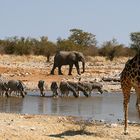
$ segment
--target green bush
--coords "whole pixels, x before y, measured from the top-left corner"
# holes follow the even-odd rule
[[[113,40],[105,42],[104,42],[99,50],[99,54],[100,56],[104,56],[111,61],[116,57],[125,56],[132,56],[134,54],[134,50],[133,52],[132,49],[129,48],[124,46],[123,44],[119,44],[114,38]]]
[[[40,37],[40,39],[19,37],[13,37],[2,40],[0,40],[0,54],[7,54],[26,55],[31,55],[29,54],[38,55],[43,55],[47,57],[47,62],[48,60],[49,62],[50,56],[54,55],[56,51],[62,51],[60,50],[67,51],[78,51],[83,52],[84,55],[89,56],[96,56],[98,55],[103,56],[112,61],[115,57],[126,56],[133,56],[135,53],[135,49],[132,46],[136,45],[138,46],[139,42],[139,36],[136,34],[131,34],[133,35],[132,37],[134,38],[131,38],[134,43],[131,47],[132,48],[127,47],[122,44],[120,44],[115,40],[117,39],[112,39],[111,41],[107,41],[105,42],[99,47],[96,46],[97,42],[95,37],[96,36],[92,34],[87,32],[83,32],[82,30],[77,29],[73,29],[69,31],[71,32],[70,36],[66,39],[63,39],[59,38],[56,43],[54,43],[48,40],[48,37],[44,36]],[[137,37],[135,40],[135,36]]]

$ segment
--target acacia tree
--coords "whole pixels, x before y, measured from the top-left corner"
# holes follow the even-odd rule
[[[70,30],[71,34],[71,35],[67,38],[75,44],[75,45],[79,45],[83,47],[87,47],[96,46],[97,41],[96,40],[95,35],[91,34],[93,33],[84,32],[83,30],[79,29],[72,29]]]
[[[73,50],[76,51],[80,51],[84,53],[85,54],[91,55],[92,54],[92,55],[96,53],[92,53],[93,52],[96,50],[97,53],[96,45],[97,41],[96,40],[95,35],[94,35],[90,33],[82,31],[84,30],[78,29],[71,29],[70,32],[71,32],[70,36],[66,39],[64,39],[58,38],[57,42],[57,46],[58,50],[73,51]]]
[[[57,40],[57,50],[59,51],[63,50],[64,51],[77,51],[79,47],[77,46],[71,41],[67,39],[63,39],[59,38]]]

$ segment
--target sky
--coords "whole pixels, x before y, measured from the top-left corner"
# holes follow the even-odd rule
[[[119,43],[127,45],[131,44],[130,35],[131,32],[136,32],[140,31],[140,0],[0,0],[0,39],[4,39],[8,37],[19,36],[27,37],[38,38],[42,36],[47,36],[50,41],[56,42],[57,38],[61,37],[62,39],[66,39],[70,34],[69,30],[74,28],[81,29],[86,32],[91,33],[95,35],[99,45],[103,43],[103,42],[111,40],[115,37]]]

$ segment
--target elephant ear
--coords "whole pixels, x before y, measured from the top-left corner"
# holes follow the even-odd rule
[[[75,52],[77,51],[74,52],[78,60],[81,61],[81,59],[85,58],[84,57],[84,55],[80,52]]]
[[[79,52],[74,51],[75,56],[78,58],[80,57]]]

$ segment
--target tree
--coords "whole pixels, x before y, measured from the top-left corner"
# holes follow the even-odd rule
[[[96,46],[97,41],[96,40],[95,35],[91,34],[93,33],[84,32],[83,30],[77,29],[72,29],[70,30],[71,34],[68,38],[68,40],[72,41],[75,45],[78,45],[82,47],[87,47]]]
[[[75,51],[73,50],[77,51],[79,47],[77,46],[71,41],[67,39],[63,39],[59,38],[57,40],[57,50],[59,51],[63,50],[64,51]]]
[[[46,45],[46,48],[44,50],[44,54],[47,58],[47,62],[50,62],[50,56],[54,54],[56,51],[56,45],[53,43],[49,41],[48,41]]]
[[[14,40],[18,37],[13,37],[15,38],[8,38],[4,41],[3,46],[4,44],[4,52],[7,54],[14,54],[15,50],[15,46],[16,44]]]
[[[14,53],[18,55],[27,55],[31,54],[32,50],[31,39],[29,38],[22,37],[16,40],[15,41],[15,45],[16,43],[15,48],[15,52]]]
[[[125,55],[122,53],[124,49],[124,45],[123,44],[119,44],[116,39],[111,39],[113,40],[104,42],[100,50],[99,49],[99,53],[101,56],[105,56],[111,61],[115,58],[113,57],[121,56]]]
[[[133,49],[137,52],[140,52],[140,32],[133,32],[130,34],[130,38],[132,42],[131,47]]]
[[[40,50],[41,48],[40,52],[41,54],[47,57],[47,62],[51,61],[50,60],[50,56],[54,54],[56,51],[56,45],[53,43],[49,41],[48,42],[48,37],[43,37],[45,36],[41,37],[40,46]]]

